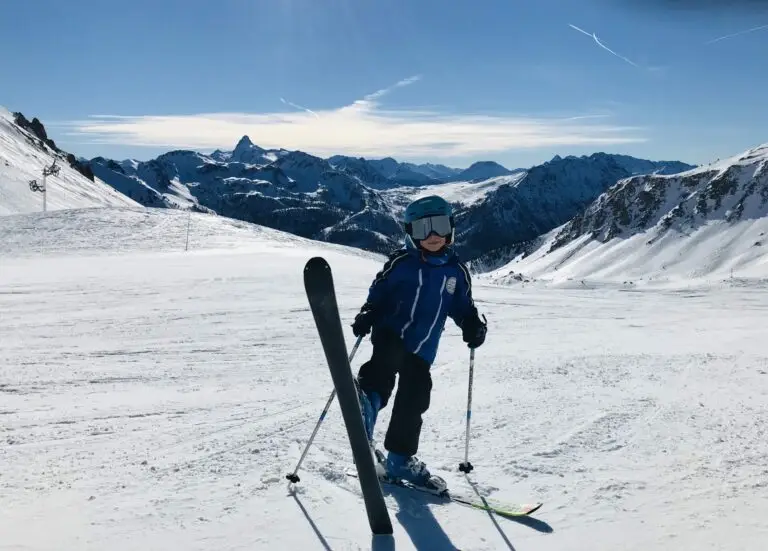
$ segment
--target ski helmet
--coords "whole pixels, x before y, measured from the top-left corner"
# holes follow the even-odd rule
[[[415,200],[406,207],[404,218],[405,231],[414,244],[418,246],[418,242],[427,238],[432,232],[446,239],[446,244],[451,244],[454,238],[455,230],[455,223],[451,205],[441,197],[433,195]]]

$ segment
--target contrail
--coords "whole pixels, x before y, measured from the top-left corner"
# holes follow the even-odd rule
[[[572,121],[599,118],[606,118],[610,116],[611,115],[603,114],[596,114],[592,115],[585,115],[575,116],[569,117],[563,120]]]
[[[378,104],[377,100],[397,88],[407,86],[422,79],[420,75],[416,75],[402,80],[392,85],[369,94],[360,99],[355,101],[345,109],[360,110],[371,110]]]
[[[591,34],[576,26],[572,24],[569,24],[570,27],[592,38],[598,46],[607,51],[613,55],[623,60],[631,65],[640,68],[637,64],[625,57],[612,50],[602,43],[596,35],[595,32]]]
[[[302,110],[306,112],[311,114],[317,118],[321,117],[315,112],[307,108],[291,102],[281,97],[280,101],[285,104],[300,110]]]
[[[409,85],[422,79],[420,75],[416,75],[411,77],[404,79],[386,88],[379,90],[368,95],[363,98],[366,100],[372,100],[380,97],[388,93],[394,89],[397,88]]]
[[[761,30],[768,29],[768,24],[756,27],[741,31],[716,38],[706,43],[706,44],[710,44],[741,35],[750,33]]]

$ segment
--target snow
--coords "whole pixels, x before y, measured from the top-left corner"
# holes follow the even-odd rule
[[[648,178],[642,177],[623,180],[601,196],[584,211],[583,218],[556,228],[539,238],[539,246],[526,256],[520,256],[485,277],[496,283],[514,283],[531,279],[549,285],[620,284],[682,287],[720,285],[745,280],[754,283],[768,282],[768,178],[768,143],[727,159],[675,175]],[[574,236],[572,224],[576,225],[581,235],[563,245],[553,248],[563,235]],[[647,193],[654,199],[639,200],[639,193]],[[615,228],[619,228],[618,237],[609,237]]]
[[[349,348],[353,340],[349,326],[383,257],[214,216],[169,210],[101,208],[0,217],[0,433],[0,531],[3,549],[48,550],[374,549],[558,551],[680,549],[759,550],[768,538],[768,442],[768,356],[764,344],[768,297],[758,286],[713,286],[708,290],[509,287],[475,283],[477,305],[489,318],[489,338],[476,357],[470,458],[477,491],[500,502],[545,501],[535,518],[517,522],[395,490],[385,490],[395,530],[392,540],[370,536],[358,481],[343,474],[353,465],[338,405],[333,405],[300,472],[301,481],[292,492],[283,476],[292,471],[333,386],[302,288],[302,266],[312,255],[323,254],[333,267]],[[459,493],[475,492],[456,466],[463,460],[468,354],[457,329],[448,324],[433,372],[434,388],[418,454]],[[367,339],[352,362],[355,369],[371,354]],[[381,413],[376,437],[382,441],[390,410]]]
[[[558,285],[582,284],[582,281],[605,283],[680,287],[720,285],[734,278],[758,281],[768,280],[768,218],[758,218],[729,223],[724,221],[712,221],[689,232],[666,231],[656,228],[624,238],[616,238],[606,243],[592,240],[586,235],[550,253],[546,253],[557,230],[550,232],[548,240],[534,253],[524,258],[519,257],[501,268],[483,276],[497,283],[512,282],[516,273],[543,283]]]
[[[169,188],[169,193],[163,194],[166,199],[177,208],[184,209],[190,209],[199,204],[198,201],[192,194],[188,187],[182,183],[178,177],[172,179]]]
[[[138,168],[140,164],[140,161],[133,159],[125,159],[119,163],[122,168],[128,172],[135,172]]]
[[[430,186],[431,189],[426,189],[420,192],[414,199],[430,194],[439,194],[451,202],[460,203],[466,205],[470,205],[483,201],[488,193],[495,190],[504,185],[514,185],[527,175],[524,171],[515,174],[495,177],[478,182],[454,182],[445,184],[438,186]]]
[[[34,179],[42,186],[42,168],[52,164],[56,157],[60,168],[60,175],[47,177],[47,209],[52,210],[101,206],[137,206],[138,204],[115,190],[97,178],[95,183],[70,167],[66,161],[43,150],[30,141],[34,139],[31,134],[15,125],[12,113],[0,106],[0,216],[9,214],[35,212],[43,210],[43,194],[30,191],[29,181]]]
[[[768,159],[768,142],[732,156],[721,159],[703,166],[694,168],[688,171],[679,173],[678,176],[701,173],[713,170],[724,170],[733,165],[745,165],[752,164],[756,161]]]
[[[397,199],[404,205],[411,201],[430,195],[439,195],[448,201],[455,204],[461,204],[467,207],[484,201],[488,193],[492,192],[505,185],[515,185],[526,176],[526,172],[520,172],[512,175],[499,176],[478,182],[464,181],[451,182],[433,185],[414,187],[400,187],[389,190],[382,191],[383,196]]]

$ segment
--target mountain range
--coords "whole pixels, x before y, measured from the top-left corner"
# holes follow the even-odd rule
[[[381,252],[390,251],[403,240],[399,217],[408,201],[428,193],[441,194],[453,203],[456,210],[458,252],[469,261],[533,238],[564,223],[620,179],[639,173],[673,173],[693,168],[682,162],[656,162],[600,152],[590,156],[557,158],[529,169],[508,169],[492,161],[478,162],[463,170],[442,165],[402,163],[390,158],[372,160],[338,155],[326,159],[300,151],[263,149],[244,136],[231,151],[218,150],[210,154],[186,150],[171,151],[149,161],[116,161],[98,156],[87,163],[97,177],[143,205],[154,207],[186,208],[235,218],[315,239]],[[481,190],[470,203],[451,192],[469,189]]]
[[[643,268],[628,273],[596,267],[592,259],[610,249],[613,266],[625,265],[626,243],[643,243],[643,251],[632,249],[631,257],[659,259],[658,243],[670,244],[671,236],[693,236],[717,226],[720,236],[750,221],[757,224],[742,237],[751,241],[747,251],[738,250],[742,260],[760,257],[764,233],[761,225],[768,215],[768,144],[701,168],[678,161],[653,161],[603,152],[582,156],[557,156],[537,167],[510,169],[486,160],[461,169],[435,164],[402,163],[392,158],[368,159],[339,155],[324,159],[301,151],[263,149],[244,135],[232,150],[218,150],[208,154],[186,150],[171,151],[149,160],[78,159],[56,147],[40,121],[0,109],[0,214],[39,211],[41,198],[29,188],[30,179],[39,178],[42,168],[57,158],[62,172],[49,180],[48,206],[53,209],[99,206],[139,206],[188,210],[220,215],[281,230],[304,237],[385,253],[400,245],[402,238],[401,214],[408,202],[422,196],[439,193],[454,205],[457,223],[457,249],[477,270],[487,271],[500,281],[603,276],[636,277]]]

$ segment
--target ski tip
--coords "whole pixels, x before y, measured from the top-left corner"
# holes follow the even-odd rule
[[[533,504],[524,505],[521,512],[525,515],[529,515],[539,510],[543,505],[543,503],[537,503]]]
[[[304,277],[317,276],[321,274],[333,277],[333,270],[331,270],[331,266],[326,259],[321,256],[314,256],[307,261],[307,262],[304,266]]]
[[[330,272],[331,270],[330,266],[325,258],[318,256],[309,259],[306,263],[304,269],[305,273],[310,272],[319,271],[326,271]]]
[[[310,282],[327,281],[328,279],[332,279],[332,270],[325,258],[319,256],[310,258],[306,263],[303,271],[304,273],[305,284]]]

